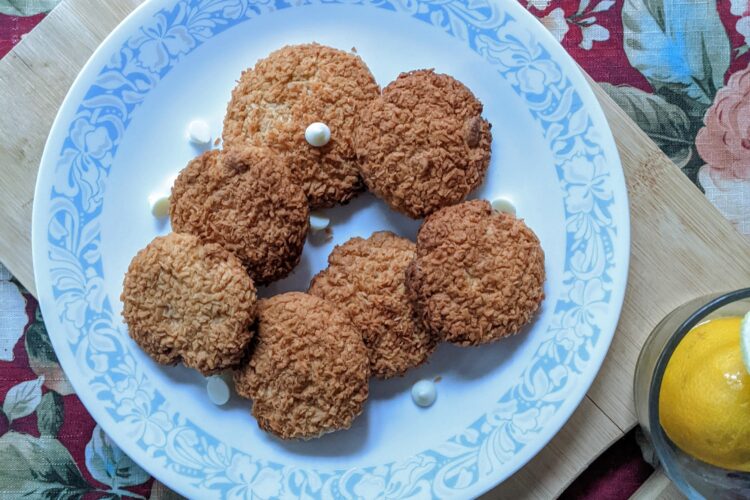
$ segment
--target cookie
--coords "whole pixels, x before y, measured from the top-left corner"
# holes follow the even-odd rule
[[[416,319],[414,310],[406,294],[405,281],[405,270],[415,255],[415,244],[390,232],[376,232],[367,239],[354,238],[335,248],[328,258],[329,266],[314,277],[308,293],[330,301],[335,304],[348,315],[354,325],[360,332],[367,347],[372,376],[384,379],[405,374],[408,369],[422,364],[436,348],[437,338],[429,333]]]
[[[353,143],[354,130],[364,107],[379,95],[379,88],[368,68],[359,56],[319,44],[304,44],[284,47],[259,60],[253,68],[245,71],[233,91],[224,122],[223,137],[225,148],[246,144],[268,146],[285,158],[285,162],[292,165],[291,172],[295,180],[303,187],[312,208],[324,208],[347,202],[363,189]],[[323,122],[330,128],[331,139],[324,147],[312,147],[305,139],[305,129],[314,122]]]
[[[487,201],[475,200],[442,209],[427,218],[419,231],[417,241],[417,256],[407,269],[407,291],[425,325],[442,339],[461,345],[476,345],[491,342],[516,333],[533,318],[543,300],[545,275],[544,254],[538,239],[522,220],[506,213],[494,212]]]
[[[249,327],[255,316],[256,294],[254,284],[237,258],[217,244],[203,244],[194,235],[171,233],[166,236],[156,238],[133,258],[125,276],[121,299],[123,303],[123,316],[128,328],[128,333],[143,350],[158,363],[172,365],[180,362],[207,375],[234,366],[241,360],[252,335]]]
[[[216,150],[206,152],[192,161],[180,173],[173,186],[170,203],[170,216],[173,230],[197,235],[202,241],[218,243],[238,257],[257,284],[266,284],[289,274],[299,261],[305,242],[309,221],[309,210],[304,191],[290,179],[284,161],[269,149],[244,146],[220,152]]]
[[[361,413],[368,394],[369,362],[362,338],[338,307],[322,299],[304,293],[290,292],[259,301],[256,337],[247,364],[235,372],[234,379],[237,393],[253,400],[252,412],[261,428],[284,439],[313,438],[332,431],[349,428],[354,418]]]
[[[369,189],[395,210],[414,218],[424,217],[443,207],[459,203],[482,182],[489,164],[491,151],[491,126],[481,115],[483,106],[467,87],[452,77],[429,70],[418,70],[402,74],[393,82],[384,88],[381,97],[371,102],[362,115],[362,119],[356,133],[356,148],[363,178]]]

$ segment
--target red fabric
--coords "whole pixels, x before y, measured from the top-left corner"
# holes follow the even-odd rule
[[[83,496],[83,500],[88,500],[111,497],[107,494],[109,486],[95,480],[85,463],[85,448],[91,439],[96,423],[79,400],[74,394],[63,396],[63,422],[55,437],[67,449],[81,473],[93,490]],[[31,368],[23,339],[16,344],[14,351],[14,358],[12,362],[3,362],[0,371],[0,401],[4,401],[9,390],[20,382],[36,379],[38,375]],[[36,412],[13,421],[9,426],[8,419],[4,414],[0,415],[0,437],[10,431],[40,437]],[[26,291],[23,295],[26,302],[26,311],[29,321],[26,330],[33,324],[38,307],[37,300]],[[142,484],[128,488],[130,492],[148,498],[153,481],[150,479]],[[49,392],[49,389],[43,388],[43,393]],[[0,493],[3,498],[5,491]]]
[[[643,460],[638,446],[635,439],[635,430],[627,434],[607,450],[596,460],[568,487],[560,498],[564,500],[577,499],[575,500],[627,499],[641,486],[653,471],[653,467]]]
[[[646,91],[651,91],[650,87],[646,79],[628,63],[623,50],[622,33],[622,25],[620,14],[624,0],[616,0],[615,4],[608,10],[604,12],[597,12],[595,16],[598,23],[606,27],[610,32],[610,38],[603,42],[598,42],[593,50],[585,50],[579,46],[582,39],[581,30],[573,26],[562,42],[568,52],[594,80],[612,83],[616,85],[623,84],[629,84]],[[528,9],[536,16],[540,18],[550,14],[555,9],[562,8],[565,13],[566,17],[575,17],[580,4],[580,0],[561,0],[551,2],[547,8],[539,10],[532,6]],[[597,3],[592,0],[591,4]]]
[[[45,14],[39,14],[34,16],[24,17],[16,17],[0,14],[0,59],[12,49],[15,44],[19,42],[22,36],[28,32],[40,22],[44,18]]]

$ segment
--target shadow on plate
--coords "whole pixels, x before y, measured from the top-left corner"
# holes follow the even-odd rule
[[[258,298],[269,298],[275,295],[291,291],[295,291],[306,292],[310,282],[315,272],[312,265],[309,253],[303,251],[299,264],[298,264],[290,275],[280,280],[258,288]]]
[[[382,215],[391,231],[402,237],[406,238],[415,243],[417,232],[423,221],[422,219],[416,220],[393,210],[385,202],[376,199],[375,203],[377,204],[376,208]]]
[[[434,380],[438,377],[445,378],[450,377],[466,381],[474,380],[482,377],[504,363],[511,358],[527,339],[528,326],[522,330],[519,334],[495,343],[476,347],[462,347],[447,343],[441,343],[425,365],[407,372],[404,376],[387,380],[372,380],[370,387],[370,399],[390,399],[410,391],[413,384],[421,379]]]
[[[369,192],[364,192],[359,194],[345,205],[338,205],[332,208],[320,210],[323,212],[330,218],[332,228],[342,225],[348,222],[354,214],[363,212],[366,208],[377,200]]]
[[[386,227],[391,231],[414,242],[417,230],[421,224],[421,220],[414,220],[391,209],[382,201],[369,192],[361,194],[347,204],[324,210],[331,220],[331,226],[335,234],[337,226],[343,226],[356,214],[369,213],[374,220],[386,220],[385,224],[378,224],[379,227],[363,227],[363,231],[358,231],[361,237],[366,238],[381,228]],[[344,243],[345,239],[337,239],[338,244]]]

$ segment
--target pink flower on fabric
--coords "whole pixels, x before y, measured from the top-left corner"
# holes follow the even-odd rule
[[[712,170],[711,174],[713,178],[739,179],[746,180],[750,179],[750,66],[733,74],[725,87],[718,91],[713,103],[704,116],[704,126],[699,132],[696,138],[696,146],[701,156]]]
[[[708,199],[734,226],[741,233],[750,237],[750,180],[746,180],[730,178],[725,178],[715,173],[722,171],[706,165],[699,170],[698,177]]]

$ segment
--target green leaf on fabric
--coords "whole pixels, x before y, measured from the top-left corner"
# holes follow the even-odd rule
[[[68,450],[56,439],[48,436],[36,437],[11,431],[0,437],[0,491],[12,498],[53,498],[57,500],[79,499],[84,494],[92,489],[81,474]]]
[[[711,104],[716,93],[723,85],[725,74],[730,64],[731,50],[727,34],[718,14],[715,0],[625,0],[622,12],[624,49],[631,65],[645,76],[656,92],[694,117],[703,115],[707,107]]]
[[[35,322],[30,325],[27,329],[25,337],[25,346],[29,360],[29,364],[34,373],[45,378],[45,386],[64,396],[74,393],[73,389],[59,364],[58,360],[49,338],[47,330],[40,315],[38,314]]]
[[[39,361],[47,363],[53,362],[57,364],[58,360],[51,343],[44,323],[40,321],[36,321],[27,328],[25,343],[27,354]]]
[[[607,93],[646,133],[679,167],[683,167],[693,158],[695,132],[690,119],[684,111],[675,105],[671,104],[658,95],[651,94],[630,86],[616,86],[601,82],[601,86]]]
[[[12,16],[20,16],[25,17],[47,12],[53,9],[61,0],[0,0],[0,13]]]
[[[2,409],[9,421],[15,420],[31,414],[41,402],[42,396],[41,388],[44,381],[44,377],[40,377],[36,379],[22,382],[10,388],[7,393],[3,402]]]
[[[40,305],[37,302],[36,306],[34,316],[35,314],[35,321],[43,323],[43,318]]]
[[[85,449],[85,463],[91,475],[98,481],[108,485],[114,490],[124,487],[139,485],[147,481],[150,476],[118,447],[97,424],[91,438]]]
[[[41,402],[36,410],[37,416],[37,425],[40,435],[55,437],[64,420],[64,404],[62,396],[53,391],[50,391],[43,395]]]

